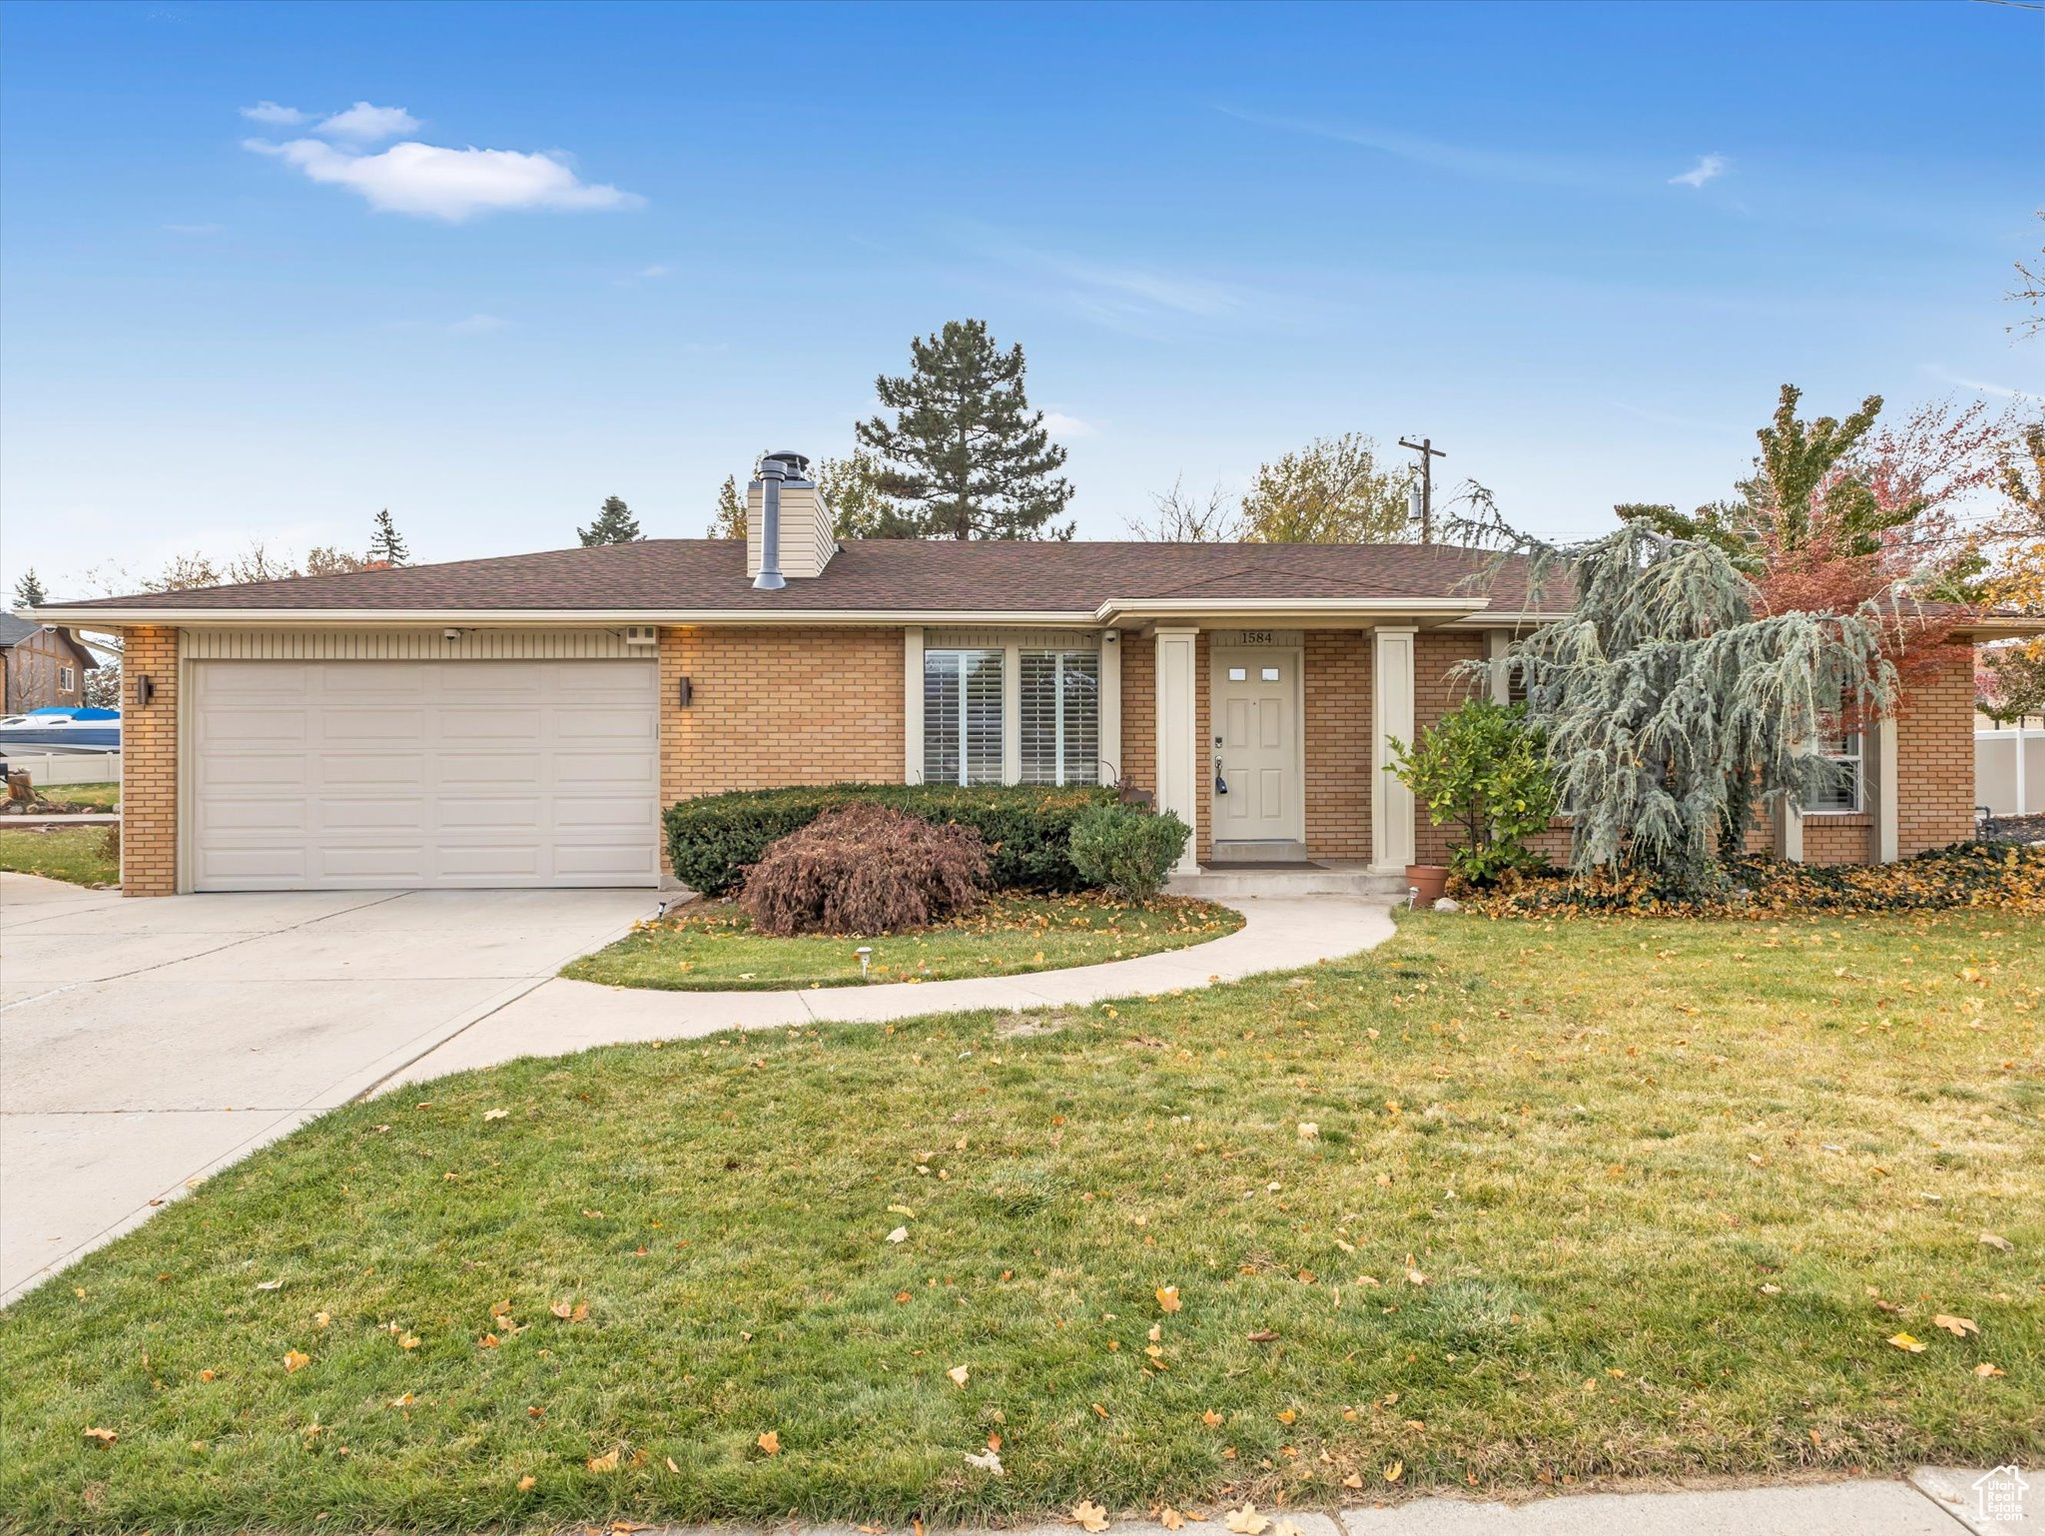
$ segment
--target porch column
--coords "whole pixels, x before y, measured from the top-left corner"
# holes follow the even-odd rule
[[[923,626],[906,626],[904,632],[904,690],[905,751],[904,784],[919,784],[923,781],[924,711],[924,664],[925,632]]]
[[[1202,752],[1197,737],[1197,627],[1159,627],[1155,632],[1155,686],[1157,781],[1157,809],[1175,813],[1194,832],[1174,870],[1191,874],[1198,871],[1198,799],[1204,785]]]
[[[1776,855],[1787,862],[1804,862],[1804,814],[1800,806],[1785,798],[1782,803],[1776,829]]]
[[[1390,769],[1394,754],[1389,741],[1393,736],[1411,746],[1414,736],[1415,677],[1415,627],[1380,627],[1373,630],[1373,712],[1374,776],[1371,794],[1373,871],[1401,873],[1415,858],[1415,808],[1412,793]]]
[[[1121,647],[1119,631],[1108,629],[1102,633],[1099,658],[1098,731],[1098,756],[1103,771],[1118,782],[1123,774],[1122,737]]]
[[[1871,728],[1875,769],[1871,783],[1874,826],[1873,857],[1876,862],[1895,862],[1899,857],[1898,736],[1895,720],[1891,717],[1876,721]]]
[[[1489,698],[1492,703],[1503,706],[1510,703],[1510,681],[1505,659],[1509,641],[1509,631],[1493,627],[1484,631],[1484,654],[1488,669]]]

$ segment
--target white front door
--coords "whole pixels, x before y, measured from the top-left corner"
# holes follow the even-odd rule
[[[1301,703],[1303,651],[1291,647],[1217,648],[1213,653],[1211,686],[1212,748],[1209,765],[1215,841],[1303,841]]]

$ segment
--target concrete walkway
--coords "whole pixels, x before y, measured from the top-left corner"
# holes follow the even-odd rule
[[[1084,1005],[1110,998],[1149,995],[1306,966],[1371,948],[1393,934],[1390,901],[1314,896],[1231,900],[1247,921],[1236,933],[1194,947],[1097,965],[1005,977],[788,991],[686,992],[612,987],[556,978],[507,1003],[407,1066],[391,1083],[408,1083],[530,1055],[554,1055],[604,1044],[695,1037],[727,1029],[775,1028],[821,1021],[884,1021],[932,1013],[986,1009],[1017,1010]]]
[[[1390,1505],[1346,1508],[1332,1513],[1262,1509],[1271,1522],[1262,1536],[1274,1536],[1287,1520],[1304,1536],[1966,1536],[2045,1536],[2045,1521],[2034,1514],[2011,1522],[1975,1519],[1974,1481],[1983,1472],[1971,1469],[1920,1468],[1908,1477],[1645,1493],[1563,1492],[1516,1504],[1437,1496]],[[664,1526],[642,1530],[642,1536],[859,1536],[883,1527],[781,1525],[769,1528]],[[1061,1523],[982,1532],[949,1532],[946,1536],[1075,1536],[1077,1524]],[[1177,1536],[1229,1536],[1224,1507],[1212,1505],[1201,1523],[1188,1522]],[[1149,1519],[1110,1518],[1109,1536],[1171,1536],[1163,1526]],[[2045,1476],[2033,1472],[2030,1482],[2045,1503]]]

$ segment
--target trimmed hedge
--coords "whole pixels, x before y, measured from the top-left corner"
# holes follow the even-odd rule
[[[678,880],[705,896],[725,895],[738,885],[746,867],[758,861],[770,844],[808,824],[827,809],[859,800],[880,803],[938,824],[955,823],[978,832],[989,850],[991,883],[998,888],[1060,893],[1082,890],[1088,886],[1071,859],[1071,833],[1075,821],[1090,807],[1115,801],[1113,787],[895,785],[843,783],[825,786],[736,791],[693,798],[671,805],[662,817],[671,865]]]
[[[1154,814],[1146,810],[1118,805],[1090,806],[1076,821],[1071,838],[1074,865],[1088,882],[1136,902],[1147,902],[1163,889],[1192,832],[1174,813]]]

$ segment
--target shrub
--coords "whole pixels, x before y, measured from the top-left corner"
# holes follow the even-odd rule
[[[1525,724],[1525,708],[1472,699],[1441,717],[1410,749],[1394,738],[1395,773],[1427,807],[1431,824],[1457,823],[1464,837],[1449,848],[1450,868],[1465,880],[1482,886],[1511,871],[1539,868],[1544,860],[1526,847],[1526,838],[1545,829],[1556,804],[1554,783],[1540,735]]]
[[[1191,831],[1174,813],[1158,814],[1131,806],[1101,804],[1089,808],[1074,821],[1070,836],[1071,860],[1085,882],[1138,902],[1147,901],[1160,891],[1182,853]]]
[[[1775,918],[1817,913],[1838,914],[1990,908],[2016,913],[2045,914],[2045,846],[1969,841],[1885,864],[1817,866],[1758,857],[1727,862],[1725,894],[1702,898],[1640,871],[1616,875],[1602,871],[1578,878],[1557,871],[1464,896],[1467,908],[1491,917],[1569,918],[1607,916],[1736,917]]]
[[[1061,893],[1084,889],[1086,882],[1071,862],[1070,837],[1073,822],[1088,807],[1113,801],[1113,789],[1093,787],[846,784],[727,792],[677,802],[663,817],[671,866],[678,880],[704,895],[724,895],[739,883],[744,868],[758,861],[771,843],[809,824],[825,811],[857,800],[885,804],[935,824],[952,823],[978,831],[986,847],[994,887]]]
[[[882,804],[856,802],[827,811],[804,827],[776,841],[746,873],[737,901],[759,932],[780,936],[808,933],[883,934],[926,925],[966,912],[978,902],[989,871],[987,852],[978,832],[958,825],[938,826]]]

